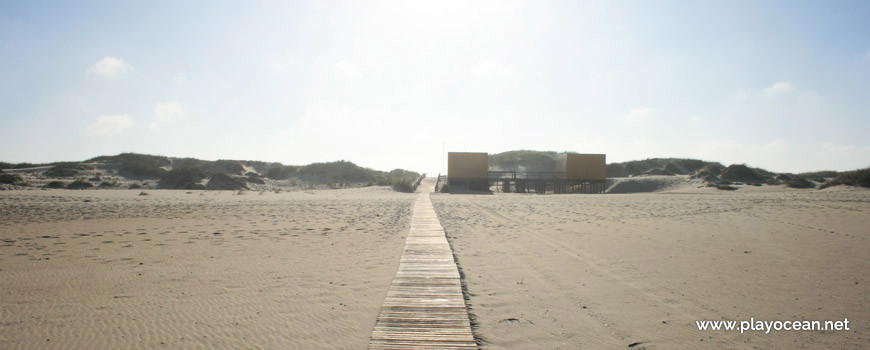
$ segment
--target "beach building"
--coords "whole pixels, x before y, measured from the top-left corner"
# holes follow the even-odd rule
[[[488,191],[544,194],[549,193],[604,193],[605,189],[606,169],[606,154],[591,154],[565,153],[563,171],[553,171],[549,169],[544,169],[525,171],[514,171],[490,170],[488,163],[488,154],[477,152],[448,152],[448,172],[446,176],[439,178],[437,190],[446,185],[449,192],[474,191]]]

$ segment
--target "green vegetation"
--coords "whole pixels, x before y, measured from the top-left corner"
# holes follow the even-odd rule
[[[22,163],[16,163],[0,162],[0,169],[23,169],[49,165],[50,164],[46,164]]]
[[[410,180],[406,178],[397,178],[392,180],[392,188],[397,191],[401,192],[410,193],[414,192],[416,188],[413,183],[414,180]]]
[[[57,189],[58,188],[63,188],[65,187],[65,183],[61,181],[52,181],[43,186],[45,188]]]
[[[786,186],[792,188],[814,188],[815,184],[812,182],[804,178],[798,177],[796,177],[786,182]]]
[[[697,173],[703,170],[707,171],[700,176],[719,175],[717,170],[721,171],[724,167],[721,163],[698,160],[694,159],[672,158],[654,158],[648,159],[624,162],[620,163],[612,163],[607,165],[607,177],[623,177],[643,175],[668,174],[688,175]]]
[[[244,173],[245,169],[239,161],[229,160],[218,160],[213,163],[215,173],[238,174]]]
[[[839,172],[827,170],[825,171],[806,172],[797,174],[797,176],[806,179],[822,183],[827,181],[828,179],[832,179],[837,177],[841,174]]]
[[[67,189],[89,189],[95,187],[91,183],[81,179],[75,181],[71,183],[66,186]]]
[[[111,183],[104,181],[97,186],[100,189],[107,189],[114,188],[118,187],[118,184],[115,182]]]
[[[722,180],[735,182],[756,183],[765,183],[774,174],[765,170],[757,168],[751,168],[743,164],[732,164],[723,170],[720,176]]]
[[[418,173],[401,169],[395,169],[389,172],[384,172],[361,167],[351,162],[345,161],[335,161],[337,162],[319,163],[313,163],[306,166],[298,167],[292,176],[308,183],[319,184],[366,184],[373,183],[383,186],[392,186],[395,188],[405,188],[401,183],[405,181],[411,184],[421,175]],[[267,174],[269,178],[271,173],[271,169]]]
[[[101,156],[92,158],[85,161],[87,163],[124,163],[153,164],[157,166],[167,166],[171,165],[171,161],[168,157],[133,153],[122,153],[114,156]]]
[[[17,175],[13,174],[2,173],[4,174],[0,174],[0,183],[5,184],[12,184],[19,183],[23,181],[21,177]]]
[[[143,163],[125,163],[118,172],[120,175],[131,178],[146,179],[160,179],[165,175],[167,171],[161,167],[155,164]]]
[[[93,167],[81,163],[73,162],[62,162],[56,164],[44,172],[43,175],[50,178],[56,178],[75,177],[81,171],[89,170],[93,170]]]
[[[226,174],[218,173],[213,175],[206,185],[205,185],[207,189],[212,190],[234,190],[249,189],[244,181],[238,179]]]
[[[870,187],[870,167],[862,169],[840,173],[836,178],[821,185],[819,189],[827,188],[832,186],[843,185]]]
[[[165,175],[166,171],[163,167],[171,165],[171,161],[168,157],[131,153],[123,153],[113,156],[103,156],[92,158],[86,161],[90,163],[102,163],[120,165],[120,169],[118,170],[118,174],[129,178],[148,179],[160,179]]]
[[[199,169],[205,172],[207,170],[212,169],[213,162],[201,160],[193,158],[172,158],[171,161],[171,165],[173,169],[186,168],[192,168]]]
[[[172,169],[189,168],[198,169],[205,173],[208,177],[216,173],[221,173],[237,175],[244,172],[244,168],[239,161],[231,160],[225,160],[209,161],[192,158],[172,158],[171,163]]]
[[[323,163],[313,163],[302,167],[298,170],[297,177],[306,182],[319,184],[338,183],[363,183],[382,180],[375,171],[357,166],[354,162],[342,161]]]
[[[265,182],[258,174],[254,173],[250,173],[245,177],[245,181],[249,183],[261,184],[265,184]]]
[[[269,180],[289,180],[290,185],[301,185],[313,188],[319,185],[327,185],[331,188],[342,188],[369,185],[392,186],[398,190],[406,190],[408,185],[414,187],[414,181],[419,177],[417,173],[400,169],[384,172],[358,166],[352,162],[342,161],[309,164],[305,166],[284,165],[280,163],[253,161],[225,160],[209,161],[192,158],[172,158],[163,156],[131,153],[122,153],[117,155],[95,157],[82,162],[63,162],[44,164],[19,163],[21,164],[0,163],[0,168],[19,168],[52,166],[41,174],[47,178],[73,178],[83,176],[82,171],[98,168],[100,172],[87,178],[88,183],[99,184],[98,188],[110,188],[120,186],[115,182],[106,182],[103,175],[110,174],[137,180],[158,180],[158,188],[181,189],[202,189],[206,188],[247,189],[247,184],[255,184],[268,186],[283,185],[269,182]],[[129,185],[130,188],[150,187],[146,183]],[[210,179],[210,185],[202,185],[203,179]],[[75,186],[85,186],[77,182]],[[6,177],[11,182],[12,177]]]
[[[184,168],[174,169],[164,174],[159,183],[160,187],[167,188],[190,189],[189,186],[195,184],[199,184],[203,179],[207,177],[206,173],[200,169],[191,167],[192,168]]]
[[[191,183],[184,186],[184,189],[189,190],[206,190],[207,188],[206,186],[199,183]]]
[[[300,167],[297,166],[288,165],[286,166],[279,163],[276,163],[266,171],[265,176],[267,178],[275,180],[284,180],[296,176]]]

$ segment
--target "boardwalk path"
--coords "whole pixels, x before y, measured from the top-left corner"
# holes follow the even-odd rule
[[[410,231],[407,237],[397,274],[392,283],[372,333],[369,345],[369,349],[477,349],[472,333],[460,283],[460,276],[444,231],[438,220],[429,198],[429,193],[421,193],[415,203]]]

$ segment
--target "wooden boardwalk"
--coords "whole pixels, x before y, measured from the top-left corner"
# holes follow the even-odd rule
[[[429,198],[429,193],[421,193],[415,204],[410,229],[397,273],[388,292],[370,339],[369,349],[477,349],[473,336],[460,284],[460,276],[444,231],[438,220]]]

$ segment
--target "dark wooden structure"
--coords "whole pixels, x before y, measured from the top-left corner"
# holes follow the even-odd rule
[[[589,194],[598,193],[604,193],[606,189],[605,180],[601,179],[574,179],[568,178],[566,172],[527,172],[505,171],[489,171],[487,180],[489,189],[499,192],[512,193],[535,193],[542,194],[551,193],[556,194],[579,193]]]
[[[464,191],[491,191],[511,193],[565,194],[570,193],[604,193],[606,189],[606,154],[589,154],[565,153],[564,171],[557,172],[549,171],[488,171],[488,157],[487,153],[471,152],[449,152],[448,157],[448,175],[446,181],[449,192],[454,193],[460,193]],[[436,190],[443,186],[440,176]]]

